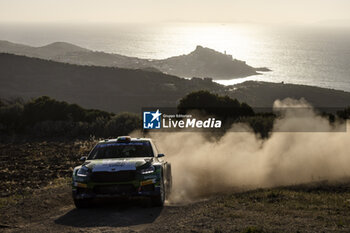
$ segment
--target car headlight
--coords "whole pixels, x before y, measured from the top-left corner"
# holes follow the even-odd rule
[[[77,175],[77,176],[84,177],[88,176],[90,172],[88,168],[84,166],[83,166],[78,170]]]
[[[140,171],[141,174],[149,174],[154,172],[155,171],[155,167],[154,166],[150,166],[146,168],[141,170]]]

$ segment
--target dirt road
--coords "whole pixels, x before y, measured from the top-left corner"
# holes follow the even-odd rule
[[[145,207],[138,201],[117,202],[111,201],[99,203],[94,207],[87,209],[75,209],[70,196],[70,187],[66,184],[52,188],[48,188],[37,190],[31,195],[17,200],[17,203],[10,204],[1,208],[0,231],[7,232],[350,232],[350,184],[345,184],[308,186],[279,188],[263,190],[258,190],[240,193],[214,195],[207,200],[197,202],[184,205],[173,203],[168,203],[163,208]]]
[[[75,209],[71,198],[70,179],[72,168],[79,163],[78,158],[89,151],[91,144],[84,142],[61,143],[53,142],[41,142],[39,143],[7,144],[0,144],[0,232],[121,232],[247,232],[350,232],[350,179],[335,183],[327,182],[320,182],[304,185],[255,190],[242,192],[229,192],[207,196],[195,202],[185,204],[180,202],[167,202],[163,208],[147,207],[137,201],[113,201],[98,203],[92,208],[80,210]]]

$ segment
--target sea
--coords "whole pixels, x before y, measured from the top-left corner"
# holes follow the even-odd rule
[[[324,27],[320,25],[293,26],[252,24],[242,23],[231,24],[221,23],[170,23],[136,24],[97,23],[93,24],[47,23],[0,23],[0,39],[35,46],[40,46],[59,41],[67,42],[96,51],[101,51],[148,59],[160,59],[189,53],[195,49],[197,45],[211,48],[223,53],[230,54],[236,59],[241,60],[254,67],[267,67],[273,71],[262,74],[243,78],[227,80],[217,80],[217,82],[226,85],[239,83],[250,80],[310,85],[346,91],[350,91],[350,27]]]

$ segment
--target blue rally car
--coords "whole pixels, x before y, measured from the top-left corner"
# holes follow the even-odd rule
[[[132,138],[128,136],[123,136],[115,139],[104,140],[99,142],[92,150],[87,157],[82,157],[83,164],[74,168],[72,179],[72,192],[74,203],[77,208],[88,207],[91,201],[96,198],[113,197],[137,197],[151,198],[153,205],[160,206],[164,204],[165,199],[169,194],[172,186],[171,165],[163,159],[164,154],[160,154],[151,139],[147,138]]]

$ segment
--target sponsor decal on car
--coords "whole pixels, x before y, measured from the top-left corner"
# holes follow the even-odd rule
[[[107,171],[111,172],[118,171],[132,170],[136,170],[136,162],[138,161],[125,161],[106,160],[99,164],[97,162],[94,166],[92,171],[94,172],[103,171]]]
[[[156,180],[154,179],[148,179],[150,180],[141,181],[141,186],[143,186],[156,183]]]
[[[87,184],[76,182],[74,182],[74,186],[82,188],[87,188]]]

